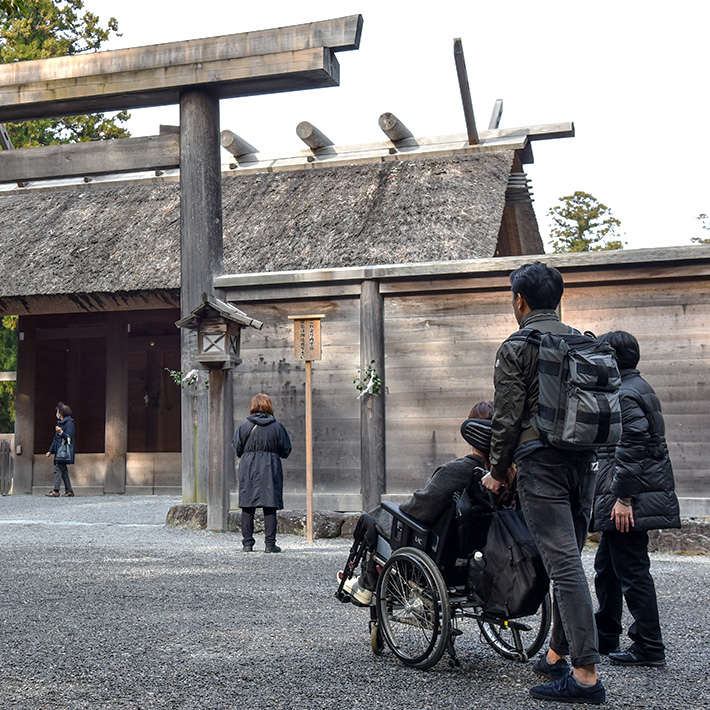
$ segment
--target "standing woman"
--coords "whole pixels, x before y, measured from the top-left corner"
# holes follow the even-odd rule
[[[61,482],[64,482],[65,490],[64,497],[74,496],[68,472],[68,465],[74,464],[75,423],[72,417],[71,407],[59,401],[56,406],[56,415],[57,421],[53,441],[45,457],[55,454],[54,469],[54,490],[45,495],[49,497],[59,497]],[[71,443],[71,462],[56,462],[56,454],[59,446],[66,443]]]
[[[243,551],[252,552],[255,542],[253,535],[254,515],[256,507],[264,508],[265,553],[281,553],[281,548],[276,545],[277,510],[283,508],[283,472],[281,459],[289,456],[292,448],[288,434],[283,426],[273,415],[273,406],[269,395],[259,393],[251,401],[249,416],[238,427],[233,440],[233,448],[239,460],[239,506],[242,510],[242,527]]]

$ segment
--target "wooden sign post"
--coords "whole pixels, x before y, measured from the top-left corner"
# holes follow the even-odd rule
[[[321,320],[325,315],[288,316],[294,321],[294,351],[296,359],[305,360],[306,376],[306,382],[305,403],[306,407],[305,418],[306,440],[306,515],[307,537],[308,542],[313,542],[313,443],[312,420],[312,380],[311,361],[321,359]]]

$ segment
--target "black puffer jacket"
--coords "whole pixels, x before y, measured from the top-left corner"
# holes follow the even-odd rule
[[[641,376],[637,369],[621,370],[622,381],[620,391],[623,430],[621,439],[615,447],[604,447],[598,451],[598,472],[591,529],[595,531],[607,531],[616,529],[614,521],[609,518],[617,497],[632,499],[634,530],[641,531],[680,527],[679,504],[675,493],[673,473],[665,437],[665,428],[660,402],[653,389]]]

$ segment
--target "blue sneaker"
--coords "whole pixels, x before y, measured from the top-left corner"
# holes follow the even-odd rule
[[[530,693],[532,697],[540,699],[566,703],[579,703],[600,704],[605,702],[605,690],[600,680],[594,686],[581,685],[571,673],[564,677],[550,683],[531,688]]]
[[[563,658],[552,664],[547,660],[547,654],[543,653],[537,660],[533,666],[533,671],[542,677],[552,681],[557,680],[570,674],[570,667],[566,659]]]

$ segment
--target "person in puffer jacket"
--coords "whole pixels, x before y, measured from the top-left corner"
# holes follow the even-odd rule
[[[624,331],[613,331],[600,336],[599,340],[609,343],[615,350],[622,380],[620,390],[623,435],[617,445],[600,449],[598,453],[598,470],[591,529],[602,534],[595,560],[595,586],[599,607],[595,615],[598,631],[600,652],[608,654],[611,662],[618,665],[659,667],[665,665],[665,650],[661,633],[657,601],[648,553],[648,530],[680,527],[679,504],[675,493],[673,472],[665,436],[665,428],[660,402],[653,389],[643,378],[636,367],[640,358],[639,344],[634,336]],[[633,644],[624,651],[619,651],[623,598],[634,620],[627,633]]]

